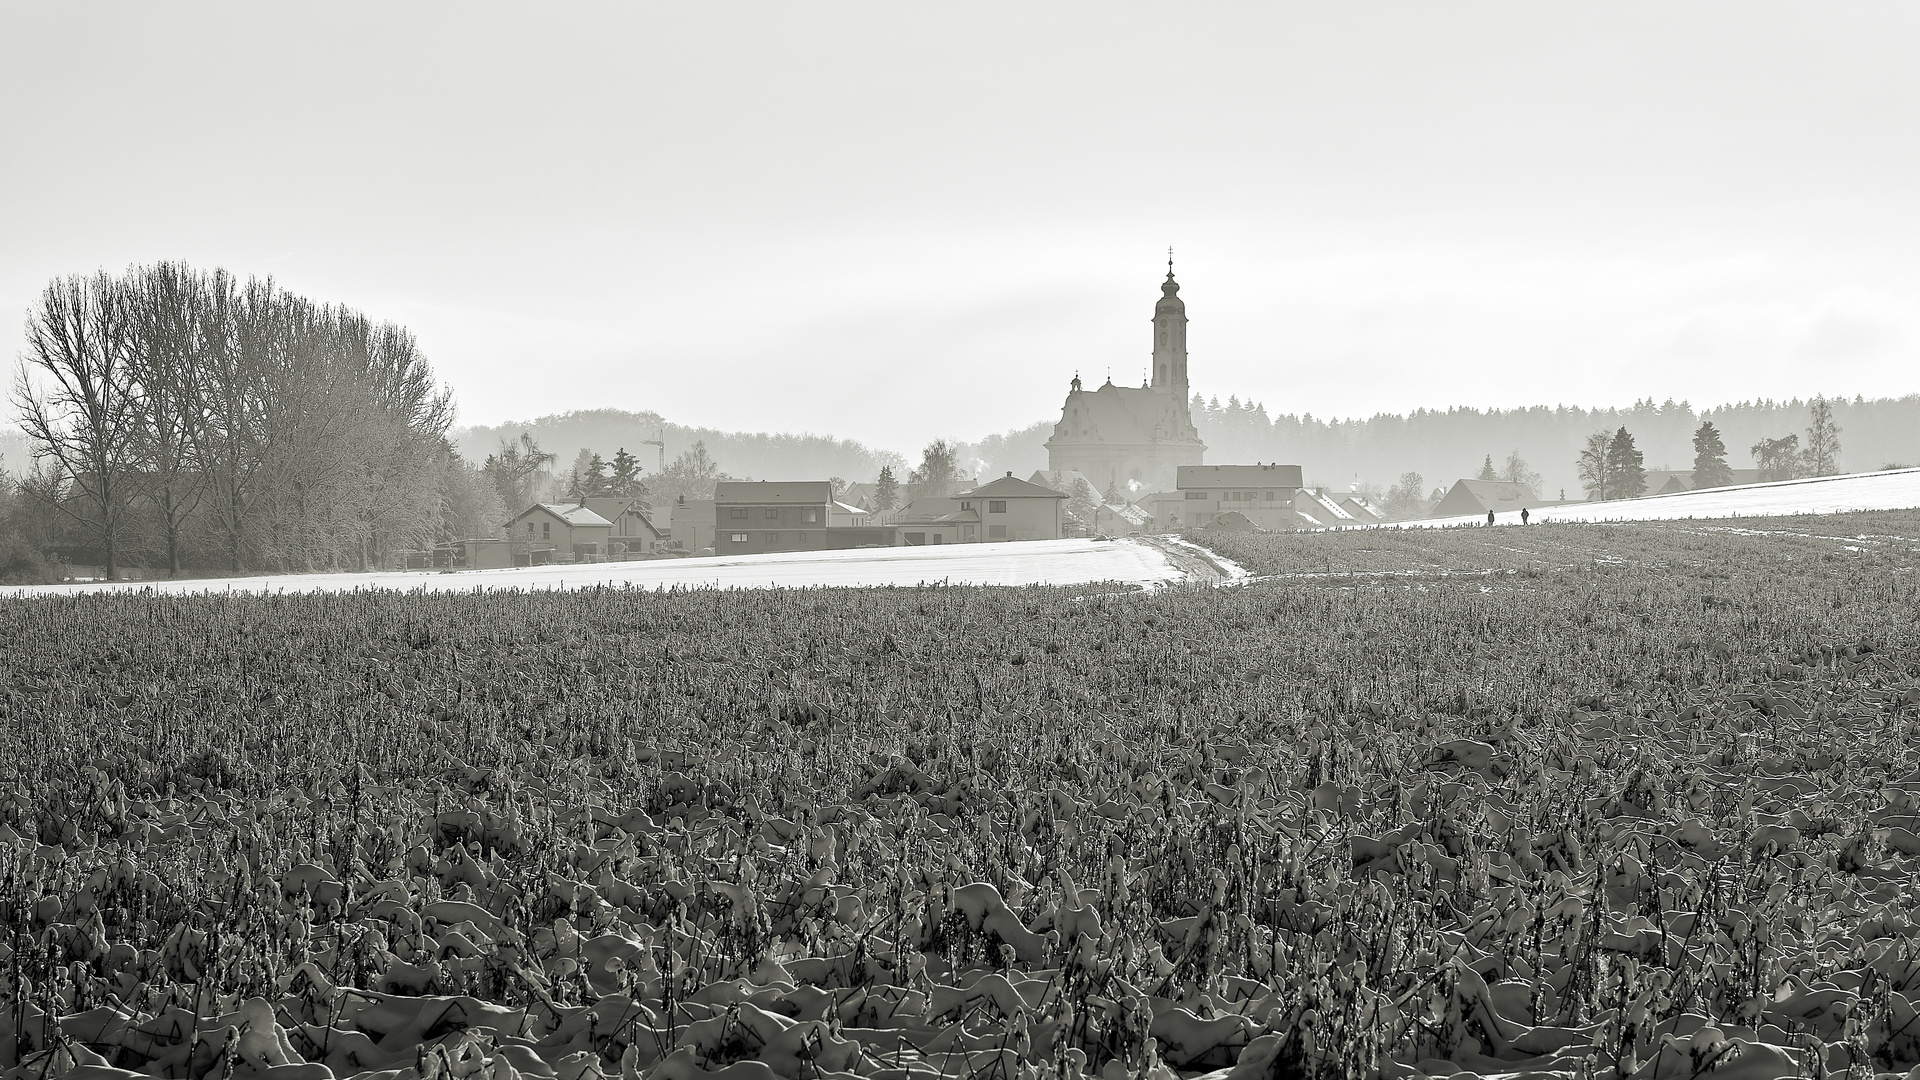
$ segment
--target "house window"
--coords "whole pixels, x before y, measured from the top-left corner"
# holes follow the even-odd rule
[[[1006,526],[1002,524],[992,524],[987,527],[987,535],[989,540],[1000,539],[1005,539],[1007,534]]]
[[[963,511],[969,511],[973,509],[972,502],[970,501],[962,501],[959,508]]]
[[[908,532],[904,534],[905,544],[912,546],[924,545],[926,542],[926,534],[923,532]]]
[[[745,543],[747,540],[747,534],[743,533],[733,533],[730,538],[732,543]]]
[[[748,515],[748,511],[744,508],[733,508],[729,510],[729,518],[736,520],[745,519]]]
[[[765,518],[769,520],[777,520],[779,516],[779,510],[776,508],[767,508],[764,513]]]
[[[1006,513],[1007,502],[1003,500],[990,500],[988,503],[988,513]]]
[[[975,539],[975,528],[971,525],[963,526],[963,539],[970,541]]]
[[[802,510],[802,522],[805,524],[816,524],[818,521],[818,509],[807,508]]]
[[[1276,497],[1276,492],[1272,490],[1268,490],[1265,496],[1267,501],[1274,501]]]
[[[943,538],[941,534],[935,533],[930,535],[929,541],[930,545],[938,545],[943,543]]]
[[[1190,501],[1197,500],[1204,500],[1208,497],[1206,492],[1202,491],[1187,491],[1185,494],[1185,499]]]
[[[542,523],[541,527],[542,539],[551,539],[551,530],[550,523]]]

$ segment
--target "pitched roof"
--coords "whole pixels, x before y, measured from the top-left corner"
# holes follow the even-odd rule
[[[716,484],[715,501],[720,504],[789,505],[813,504],[822,505],[833,501],[832,484],[827,481],[774,482],[770,481],[724,481]]]
[[[1288,487],[1299,488],[1303,486],[1301,466],[1273,464],[1240,464],[1236,465],[1181,465],[1176,468],[1176,487],[1183,490],[1191,489],[1249,487]]]
[[[972,490],[960,493],[961,496],[975,498],[1068,498],[1067,494],[1014,477],[1010,473]]]
[[[530,507],[511,520],[516,522],[534,512],[543,510],[574,527],[589,527],[594,526],[611,527],[612,523],[584,506],[573,504],[550,504],[540,503]]]
[[[1533,491],[1524,485],[1505,481],[1492,481],[1464,478],[1456,481],[1433,511],[1433,516],[1440,517],[1453,515],[1511,511],[1543,504]]]
[[[836,501],[832,506],[841,512],[862,515],[870,513],[867,509],[842,502]]]

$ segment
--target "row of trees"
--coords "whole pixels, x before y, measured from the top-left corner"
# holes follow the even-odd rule
[[[173,574],[190,565],[291,570],[370,567],[403,549],[483,528],[499,511],[488,484],[452,452],[445,439],[453,408],[412,336],[400,326],[375,323],[357,311],[296,296],[267,280],[163,263],[51,281],[32,309],[11,396],[36,464],[21,485],[21,496],[66,525],[86,561],[98,561],[113,578],[129,555],[161,563]]]
[[[1762,439],[1749,448],[1761,482],[1839,473],[1840,429],[1828,400],[1816,397],[1810,404],[1810,421],[1804,450],[1797,434]],[[1577,462],[1581,482],[1590,500],[1635,498],[1645,493],[1647,485],[1643,456],[1624,425],[1610,434],[1604,430],[1590,434]],[[1711,420],[1700,423],[1693,436],[1694,458],[1689,488],[1699,490],[1726,486],[1734,481],[1723,436]]]

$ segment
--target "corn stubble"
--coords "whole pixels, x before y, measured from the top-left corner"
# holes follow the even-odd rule
[[[1268,579],[1215,590],[975,589],[85,597],[0,603],[0,769],[0,1062],[9,1076],[435,1080],[612,1077],[1353,1077],[1469,1074],[1572,1077],[1906,1076],[1920,1062],[1914,868],[1920,856],[1920,649],[1911,514],[1713,530],[1685,525],[1233,538],[1215,546]]]

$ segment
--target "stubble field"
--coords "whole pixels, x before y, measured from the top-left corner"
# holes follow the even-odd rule
[[[1260,578],[1223,588],[943,588],[178,596],[107,594],[0,602],[0,923],[0,1063],[26,1077],[432,1078],[1191,1075],[1322,1077],[1474,1074],[1669,1077],[1903,1076],[1920,1064],[1914,870],[1920,862],[1920,512],[1818,518],[1236,537],[1212,543]]]

